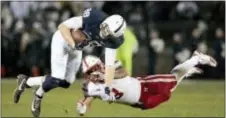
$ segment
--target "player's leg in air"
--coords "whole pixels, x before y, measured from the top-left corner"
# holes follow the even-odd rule
[[[141,86],[142,91],[140,101],[142,101],[142,108],[145,109],[153,108],[166,101],[170,99],[171,94],[176,88],[179,84],[183,78],[192,76],[192,75],[197,73],[198,74],[202,73],[202,70],[199,68],[195,66],[200,65],[208,65],[212,67],[216,67],[217,63],[212,57],[195,51],[192,57],[183,63],[178,65],[172,69],[172,74],[168,74],[154,75],[149,76],[141,80]],[[144,92],[147,91],[149,92]]]
[[[27,76],[22,74],[18,75],[18,79],[17,83],[18,83],[17,87],[14,93],[14,103],[18,103],[20,99],[20,97],[25,89],[26,88],[36,88],[32,102],[31,108],[32,114],[36,117],[40,116],[41,108],[41,102],[44,95],[44,94],[57,87],[67,88],[74,82],[75,78],[75,76],[80,66],[80,65],[82,58],[82,51],[75,50],[71,52],[66,48],[65,43],[60,42],[58,41],[63,41],[63,39],[58,39],[61,38],[58,33],[57,33],[53,35],[51,46],[51,75],[35,77],[29,77]]]

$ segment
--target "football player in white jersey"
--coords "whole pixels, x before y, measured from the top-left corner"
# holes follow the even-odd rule
[[[83,89],[85,97],[77,103],[77,111],[81,114],[85,114],[93,99],[96,97],[100,98],[105,101],[121,103],[129,105],[143,109],[148,109],[153,108],[166,101],[170,98],[171,94],[176,88],[183,78],[191,76],[196,73],[198,74],[203,73],[201,69],[196,66],[199,65],[208,65],[216,68],[217,62],[212,57],[195,51],[192,57],[183,63],[176,66],[172,69],[171,74],[163,74],[151,75],[144,77],[136,77],[138,78],[128,76],[124,69],[120,66],[120,62],[116,61],[115,66],[116,69],[115,74],[115,78],[110,86],[106,86],[103,84],[104,80],[104,66],[100,59],[96,57],[92,56],[86,56],[83,60],[83,72],[85,75],[86,81],[83,85]],[[119,77],[116,76],[119,75]]]
[[[34,117],[39,117],[41,110],[41,102],[44,96],[44,94],[57,87],[68,88],[75,80],[75,76],[80,66],[82,58],[82,50],[87,46],[100,46],[105,47],[105,60],[106,66],[105,71],[106,85],[110,84],[114,76],[114,69],[113,65],[115,60],[116,50],[123,42],[123,35],[126,28],[126,23],[122,16],[118,15],[113,15],[109,16],[103,12],[97,9],[89,8],[84,11],[82,16],[73,17],[63,22],[58,26],[58,30],[53,34],[51,45],[51,74],[47,76],[33,77],[28,77],[22,74],[18,75],[18,84],[15,90],[14,95],[14,103],[18,103],[23,92],[25,88],[38,87],[35,92],[31,107],[31,110]]]

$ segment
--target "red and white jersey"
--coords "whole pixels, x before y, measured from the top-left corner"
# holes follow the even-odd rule
[[[120,79],[117,79],[113,80],[112,84],[108,87],[110,87],[111,96],[112,94],[115,98],[116,102],[122,103],[125,104],[129,104],[131,105],[139,103],[146,104],[147,99],[149,99],[148,95],[154,95],[163,93],[167,91],[170,92],[177,84],[177,82],[175,76],[170,74],[164,74],[162,75],[155,75],[147,76],[143,78],[136,78],[128,76]],[[98,83],[95,84],[91,82],[89,82],[87,88],[88,94],[91,95],[99,95],[101,94],[97,92],[102,89],[102,92],[104,92],[103,89],[105,87],[104,84]]]
[[[128,76],[126,77],[121,79],[117,79],[113,80],[112,84],[110,85],[111,89],[111,91],[115,94],[116,100],[116,102],[119,102],[127,104],[135,104],[139,102],[141,91],[141,85],[139,80],[135,78]]]
[[[113,80],[112,84],[109,86],[110,90],[110,95],[114,96],[114,97],[117,103],[118,102],[128,104],[135,104],[139,102],[141,91],[141,85],[138,79],[131,77],[128,76],[121,79],[117,79]],[[102,83],[97,83],[89,82],[85,84],[84,85],[84,91],[85,95],[92,96],[97,96],[101,97],[101,94],[105,94],[105,90],[103,90],[105,87],[106,86]]]
[[[170,91],[176,86],[177,82],[175,76],[171,74],[160,74],[158,75],[152,75],[141,78],[142,77],[136,78],[127,76],[127,77],[121,79],[117,79],[113,80],[113,82],[110,87],[112,87],[112,92],[115,93],[116,101],[117,102],[125,103],[130,104],[144,103],[143,99],[146,99],[147,95],[151,95],[160,94],[166,91],[172,92]]]

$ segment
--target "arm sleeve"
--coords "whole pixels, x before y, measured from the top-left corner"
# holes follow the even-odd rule
[[[87,91],[87,95],[90,96],[94,96],[92,97],[96,96],[100,96],[101,91],[99,90],[101,90],[100,87],[91,82],[89,82],[86,87]]]
[[[74,29],[78,30],[76,29],[82,28],[83,20],[82,21],[82,16],[76,16],[78,17],[73,17],[63,22],[63,24],[70,28]]]
[[[116,54],[116,49],[106,48],[105,49],[105,65],[108,66],[114,66],[115,62]]]

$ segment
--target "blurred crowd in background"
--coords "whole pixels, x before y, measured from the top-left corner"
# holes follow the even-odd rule
[[[126,20],[129,28],[134,36],[133,37],[136,41],[136,48],[133,52],[133,58],[130,59],[133,64],[130,68],[132,68],[132,74],[136,76],[143,75],[169,72],[171,68],[177,64],[182,62],[189,58],[196,49],[203,53],[209,54],[215,57],[218,62],[218,67],[215,69],[203,67],[207,72],[204,77],[224,78],[225,76],[225,21],[225,1],[197,2],[188,1],[184,2],[168,1],[167,2],[161,1],[148,1],[142,2],[138,1],[108,2],[101,1],[95,2],[44,2],[21,2],[17,1],[7,2],[1,2],[1,77],[14,76],[20,73],[35,76],[50,73],[50,47],[52,35],[57,29],[58,24],[71,17],[81,15],[84,9],[94,7],[102,10],[110,15],[115,13],[122,15]],[[87,49],[86,53],[98,54],[102,49],[93,50]]]

